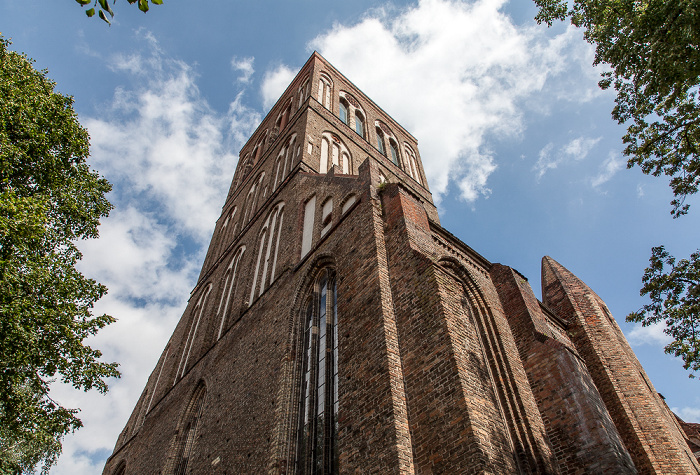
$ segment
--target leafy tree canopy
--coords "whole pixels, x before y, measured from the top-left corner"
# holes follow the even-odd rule
[[[114,12],[109,4],[109,0],[77,0],[75,1],[83,7],[92,4],[92,6],[86,10],[86,15],[89,17],[93,17],[97,13],[98,17],[107,23],[110,24],[109,18],[114,18]],[[145,13],[149,10],[149,0],[126,0],[131,4],[137,4],[140,10]],[[151,4],[159,5],[163,4],[163,0],[150,0]],[[116,0],[113,0],[112,4],[116,4]]]
[[[595,64],[606,64],[610,69],[603,73],[599,86],[604,89],[615,88],[617,95],[612,117],[620,123],[629,125],[623,139],[628,168],[638,165],[645,174],[668,176],[673,194],[671,215],[676,218],[687,213],[690,206],[684,202],[688,196],[697,193],[700,184],[700,106],[698,99],[700,80],[700,0],[534,0],[539,8],[536,20],[551,25],[554,20],[570,20],[573,25],[583,28],[585,40],[595,46]],[[662,322],[666,324],[664,331],[674,339],[664,351],[682,358],[686,369],[692,372],[700,369],[700,340],[697,333],[700,316],[700,252],[693,253],[690,258],[677,261],[661,246],[653,248],[649,267],[645,270],[641,295],[648,295],[652,303],[627,316],[628,321],[640,323],[645,326]]]
[[[607,64],[611,69],[603,73],[599,86],[605,90],[612,86],[617,92],[616,104],[612,112],[613,119],[629,125],[623,140],[629,168],[639,165],[644,173],[659,176],[663,174],[669,176],[675,200],[671,201],[674,218],[687,213],[688,205],[684,203],[687,196],[696,193],[700,184],[700,107],[698,103],[698,89],[700,74],[700,0],[573,0],[534,0],[540,9],[535,20],[551,25],[554,20],[570,19],[571,23],[584,29],[584,38],[595,46],[595,64]]]
[[[60,453],[62,435],[81,427],[76,409],[64,408],[49,396],[49,383],[58,380],[83,390],[96,389],[101,392],[107,391],[106,377],[119,377],[116,364],[100,361],[101,353],[82,342],[115,319],[107,315],[93,316],[93,303],[106,293],[106,288],[81,274],[74,266],[81,257],[76,240],[97,237],[99,220],[110,212],[111,206],[105,196],[112,186],[85,164],[89,153],[88,133],[78,122],[71,98],[54,92],[55,83],[46,77],[46,71],[37,71],[26,56],[8,50],[9,42],[0,37],[0,365],[0,473],[31,473],[40,462],[45,473]]]
[[[700,370],[700,312],[700,251],[691,254],[690,258],[677,261],[662,246],[653,248],[649,266],[646,270],[643,279],[642,295],[649,295],[651,302],[638,311],[630,314],[626,320],[639,323],[645,326],[660,323],[666,324],[665,330],[674,340],[665,347],[666,352],[683,359],[685,369],[691,371],[690,377],[694,377],[693,373]]]

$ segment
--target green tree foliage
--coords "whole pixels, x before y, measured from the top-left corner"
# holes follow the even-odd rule
[[[534,0],[539,8],[536,20],[551,25],[554,20],[570,20],[573,25],[584,29],[584,39],[596,47],[594,65],[602,64],[609,67],[598,84],[603,89],[614,88],[618,94],[611,116],[621,124],[627,124],[627,132],[623,139],[628,168],[638,165],[644,173],[656,176],[667,175],[673,194],[671,215],[676,218],[687,213],[690,206],[684,202],[688,196],[697,193],[700,185],[700,107],[698,95],[700,88],[700,0]],[[626,320],[647,325],[662,322],[666,324],[665,332],[675,340],[665,348],[666,352],[683,358],[685,369],[696,372],[700,363],[700,342],[696,335],[699,317],[700,265],[698,252],[678,262],[662,246],[653,248],[649,266],[644,273],[641,295],[649,295],[652,303],[629,315]]]
[[[116,364],[100,361],[101,353],[82,342],[115,319],[107,315],[93,316],[93,303],[106,293],[106,288],[81,274],[75,267],[81,255],[75,244],[77,240],[96,237],[100,218],[108,214],[111,207],[105,196],[112,186],[86,165],[89,150],[88,133],[80,124],[72,107],[73,99],[54,92],[55,83],[46,77],[46,71],[37,71],[25,56],[8,50],[9,42],[0,37],[0,363],[0,473],[31,473],[40,462],[46,472],[60,454],[62,435],[81,427],[76,409],[64,408],[49,396],[49,383],[58,380],[83,390],[107,391],[106,377],[119,377]]]
[[[698,102],[698,89],[700,74],[700,0],[577,0],[568,3],[564,0],[534,0],[540,9],[536,20],[551,25],[553,20],[564,20],[568,17],[575,26],[583,28],[585,39],[595,46],[595,64],[604,64],[610,67],[599,83],[604,90],[612,86],[617,92],[616,104],[612,112],[613,119],[629,125],[623,140],[629,168],[639,165],[644,173],[659,176],[663,174],[669,176],[674,199],[671,203],[674,217],[687,213],[688,205],[684,203],[687,196],[696,193],[700,184],[700,106]]]
[[[89,17],[93,17],[97,13],[99,18],[109,24],[110,24],[109,18],[114,18],[114,12],[109,4],[109,0],[77,0],[75,1],[83,7],[92,4],[94,5],[86,10],[86,15]],[[149,10],[149,0],[126,0],[131,4],[137,4],[140,10],[145,13]],[[163,0],[150,0],[151,4],[159,5],[163,4]],[[112,4],[116,4],[116,0],[113,0]]]
[[[694,377],[692,372],[700,370],[700,312],[700,250],[690,255],[690,259],[683,259],[677,262],[663,247],[653,247],[649,266],[646,270],[643,279],[642,295],[648,294],[652,302],[627,317],[628,321],[638,322],[645,326],[664,322],[665,326],[664,332],[675,339],[664,348],[666,352],[683,359],[685,369],[691,371],[690,377]]]

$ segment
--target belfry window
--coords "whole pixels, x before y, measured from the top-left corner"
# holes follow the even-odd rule
[[[344,99],[341,99],[339,103],[339,117],[341,121],[347,125],[348,123],[348,106]]]
[[[319,81],[318,88],[318,102],[322,104],[326,108],[330,110],[331,108],[331,102],[332,82],[330,78],[325,74],[321,74]]]
[[[384,135],[379,127],[376,128],[377,144],[377,148],[378,150],[381,154],[386,156],[386,152],[384,144]]]
[[[395,142],[392,140],[390,143],[391,158],[393,163],[398,166],[399,164],[399,155],[398,148]]]
[[[338,425],[338,337],[337,298],[335,276],[334,272],[327,268],[322,271],[314,285],[314,289],[303,312],[303,348],[302,375],[299,412],[299,434],[296,472],[300,474],[338,474],[338,451],[337,447]]]
[[[355,129],[358,135],[359,135],[364,138],[364,129],[365,131],[364,123],[364,119],[362,115],[358,110],[355,114]]]

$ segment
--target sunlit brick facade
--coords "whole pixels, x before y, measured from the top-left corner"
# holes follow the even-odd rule
[[[577,277],[548,256],[542,260],[542,303],[536,298],[526,278],[507,265],[493,264],[441,227],[427,183],[416,139],[319,55],[314,53],[240,152],[239,163],[198,280],[185,309],[104,469],[104,474],[393,473],[531,473],[536,474],[629,473],[700,473],[683,431],[649,381],[604,302]]]

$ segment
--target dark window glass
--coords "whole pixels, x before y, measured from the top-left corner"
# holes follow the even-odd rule
[[[304,350],[303,355],[300,409],[300,428],[297,465],[297,474],[338,474],[337,432],[338,400],[338,367],[337,362],[338,352],[336,286],[330,271],[325,270],[317,285],[317,291],[306,308],[304,319]]]
[[[340,101],[339,106],[339,117],[342,122],[346,124],[348,124],[348,115],[347,108],[346,104],[342,101]]]
[[[377,148],[381,154],[386,156],[386,153],[384,143],[384,138],[383,134],[379,128],[376,129],[377,139]]]
[[[364,137],[364,121],[362,117],[359,113],[355,113],[355,127],[357,134],[363,137]]]
[[[390,142],[391,158],[393,163],[397,165],[399,165],[398,151],[396,144],[392,141]]]

